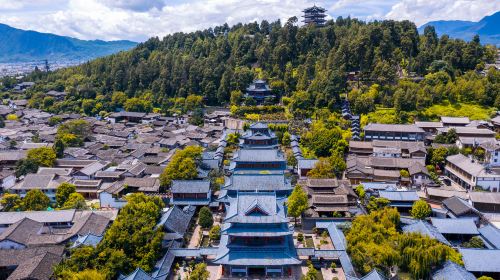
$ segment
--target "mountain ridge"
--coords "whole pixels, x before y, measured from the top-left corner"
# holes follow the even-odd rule
[[[438,35],[448,35],[453,38],[457,38],[469,41],[476,35],[479,35],[482,43],[500,46],[500,11],[499,11],[491,15],[483,17],[480,21],[476,22],[470,21],[452,20],[448,21],[444,20],[434,21],[429,22],[419,27],[417,31],[422,34],[426,26],[434,26]]]
[[[73,60],[88,60],[108,55],[135,47],[139,43],[125,40],[112,41],[94,40],[83,40],[75,38],[48,33],[44,33],[30,30],[24,30],[12,27],[8,25],[0,23],[0,62],[20,62],[41,60],[45,59],[52,60],[62,60],[66,59]]]

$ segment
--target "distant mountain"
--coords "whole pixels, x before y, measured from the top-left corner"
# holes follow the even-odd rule
[[[436,31],[439,36],[446,34],[453,38],[458,38],[466,40],[470,40],[477,34],[479,35],[482,43],[487,44],[492,44],[500,47],[500,11],[492,15],[485,17],[478,22],[464,21],[433,21],[425,24],[418,29],[420,33],[423,33],[425,26],[431,25],[435,27]]]
[[[135,47],[137,43],[129,41],[106,41],[96,40],[88,41],[57,35],[17,29],[4,24],[0,24],[0,62],[12,62],[33,61],[46,59],[51,60],[88,60],[102,56],[104,56]]]

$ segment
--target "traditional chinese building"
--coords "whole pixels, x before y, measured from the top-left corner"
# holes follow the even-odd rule
[[[255,80],[246,90],[245,97],[248,98],[253,98],[256,102],[258,104],[263,104],[266,99],[270,100],[274,100],[276,96],[273,94],[271,89],[267,83],[265,81],[261,80]]]
[[[242,135],[240,142],[240,147],[247,149],[273,149],[278,147],[278,139],[276,135],[269,129],[267,124],[259,123],[259,122],[251,125],[247,131]]]
[[[214,263],[223,265],[223,276],[228,277],[276,277],[291,276],[293,266],[300,264],[293,242],[293,228],[288,224],[287,211],[284,198],[278,198],[275,193],[270,192],[264,193],[247,193],[243,192],[231,199],[221,233],[221,242]]]
[[[325,11],[326,13],[326,9],[319,7],[315,6],[303,10],[304,13],[303,18],[304,18],[303,22],[306,24],[310,24],[318,26],[323,26],[326,21],[325,17],[326,17]]]

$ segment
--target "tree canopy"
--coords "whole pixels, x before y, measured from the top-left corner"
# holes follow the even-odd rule
[[[141,193],[135,193],[127,196],[127,203],[124,208],[120,211],[116,219],[106,233],[103,239],[96,248],[84,246],[71,251],[71,257],[59,264],[55,270],[56,276],[67,280],[69,275],[88,269],[94,269],[105,275],[107,280],[115,278],[118,272],[126,274],[139,267],[146,271],[151,271],[160,255],[162,235],[161,229],[155,227],[161,215],[161,209],[165,206],[160,198],[147,196]]]
[[[303,189],[299,184],[297,184],[288,199],[288,215],[295,218],[295,220],[302,215],[302,214],[308,207],[308,198],[306,193]]]
[[[32,161],[38,166],[48,167],[52,167],[54,164],[57,157],[56,154],[53,149],[46,147],[40,147],[38,148],[30,149],[27,154],[27,159]]]
[[[29,90],[30,106],[53,112],[79,112],[91,115],[114,111],[119,108],[150,113],[155,107],[166,113],[176,113],[193,109],[184,105],[189,96],[198,96],[208,105],[242,104],[242,93],[254,78],[268,79],[276,95],[291,97],[290,110],[297,117],[308,115],[313,108],[334,108],[341,100],[340,95],[348,89],[348,72],[359,71],[359,80],[363,83],[377,83],[380,87],[375,90],[369,87],[360,89],[360,94],[353,94],[352,103],[357,110],[367,112],[374,110],[376,105],[389,105],[397,109],[398,113],[424,108],[445,99],[489,105],[499,102],[497,89],[498,79],[494,75],[487,79],[471,73],[483,64],[494,61],[496,53],[494,48],[481,45],[478,37],[468,42],[443,36],[439,37],[430,25],[421,36],[413,22],[389,20],[366,22],[356,19],[339,17],[334,21],[328,21],[324,27],[298,26],[296,17],[286,21],[240,23],[233,26],[224,25],[189,33],[177,33],[168,35],[161,39],[154,37],[128,51],[97,59],[81,65],[48,73],[36,71],[26,79],[38,82],[34,88]],[[64,100],[57,101],[44,95],[50,89],[64,89],[68,94]],[[412,72],[425,77],[424,81],[418,83],[408,80],[397,82],[398,76],[409,77]],[[462,75],[471,70],[468,76]]]
[[[432,268],[441,264],[448,259],[462,265],[461,257],[459,253],[450,247],[441,243],[435,239],[416,233],[402,233],[398,232],[400,220],[400,216],[398,212],[395,208],[383,208],[383,209],[370,212],[370,214],[356,217],[346,235],[347,245],[347,250],[355,267],[363,274],[365,274],[376,268],[388,273],[391,267],[397,266],[404,272],[408,272],[416,279],[424,279],[428,277]]]
[[[169,186],[172,180],[184,180],[193,179],[197,178],[198,174],[198,169],[197,171],[198,164],[201,159],[202,148],[198,146],[189,146],[181,150],[177,150],[173,156],[171,160],[164,170],[160,176],[160,181],[162,186]]]

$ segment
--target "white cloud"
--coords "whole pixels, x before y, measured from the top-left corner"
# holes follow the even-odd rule
[[[431,21],[440,20],[462,20],[477,21],[486,16],[500,10],[500,1],[496,0],[411,0],[403,0],[392,7],[391,11],[386,16],[387,18],[396,19],[407,19],[413,21],[419,26]]]
[[[304,8],[315,4],[327,8],[331,17],[345,16],[357,17],[367,20],[388,18],[395,19],[409,19],[421,24],[430,20],[443,19],[456,19],[477,20],[500,9],[500,1],[496,0],[302,0],[36,0],[0,0],[0,21],[18,28],[35,30],[86,39],[102,39],[106,40],[125,39],[140,41],[153,36],[161,36],[178,31],[187,32],[206,28],[227,23],[231,25],[240,22],[260,21],[264,19],[271,21],[278,19],[284,21],[293,16],[300,16]]]
[[[103,0],[103,3],[110,7],[120,8],[139,12],[144,12],[150,10],[154,8],[159,9],[163,8],[166,4],[167,3],[163,0]]]

